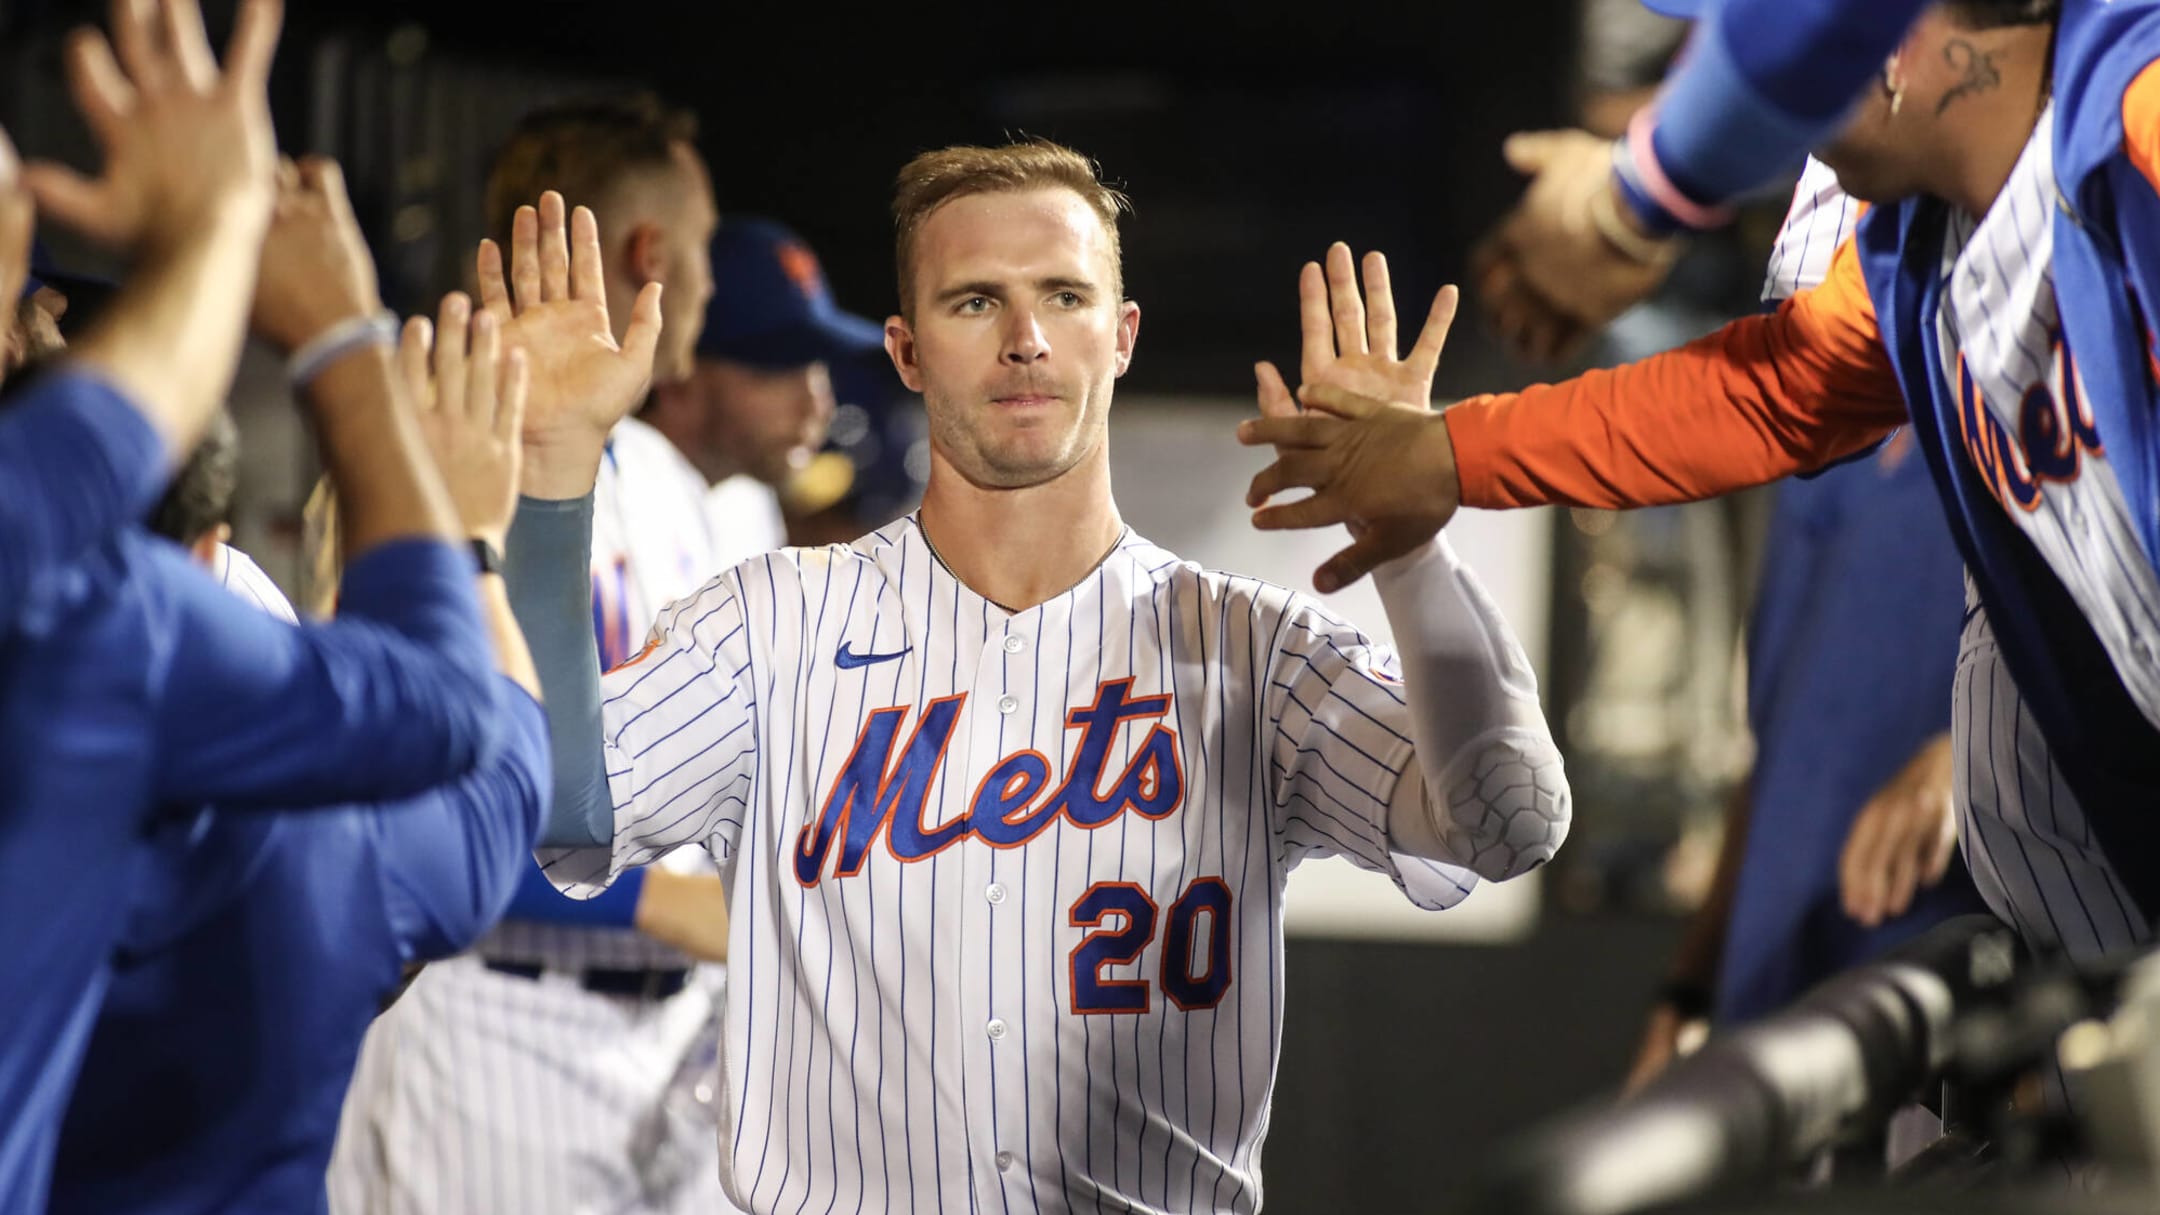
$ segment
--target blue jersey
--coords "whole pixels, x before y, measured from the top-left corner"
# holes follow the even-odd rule
[[[1983,909],[1963,866],[1953,866],[1940,885],[1918,893],[1907,913],[1870,931],[1849,919],[1839,899],[1838,861],[1851,825],[1866,802],[1928,741],[1948,729],[1963,591],[1960,558],[1939,518],[1927,467],[1901,433],[1875,457],[1780,485],[1749,634],[1749,714],[1758,747],[1746,849],[1729,922],[1717,993],[1719,1020],[1747,1020],[1780,1008],[1821,980],[1870,958],[1946,917]]]
[[[10,389],[0,421],[0,498],[0,620],[11,619],[35,580],[78,558],[119,529],[143,517],[162,494],[171,470],[162,440],[133,406],[99,379],[63,366]]]
[[[142,852],[136,898],[114,958],[113,975],[62,1128],[51,1199],[52,1212],[304,1211],[326,1209],[323,1178],[361,1038],[406,965],[460,952],[495,921],[529,859],[549,770],[544,714],[523,690],[503,679],[495,691],[509,730],[508,745],[463,780],[406,800],[290,814],[206,812],[162,823]]]
[[[351,564],[344,585],[344,619],[330,626],[296,627],[269,618],[233,597],[168,543],[131,528],[78,562],[32,581],[12,628],[0,635],[0,800],[0,922],[19,928],[5,948],[10,991],[0,1010],[0,1211],[40,1211],[57,1127],[106,979],[106,967],[144,858],[136,846],[160,805],[217,803],[247,808],[409,795],[469,772],[497,749],[499,725],[468,555],[446,544],[414,540],[382,545]]]

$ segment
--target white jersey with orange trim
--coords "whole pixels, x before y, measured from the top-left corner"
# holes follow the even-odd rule
[[[1428,699],[1406,690],[1397,656],[1309,598],[1257,580],[1201,570],[1129,532],[1079,585],[1024,612],[1001,609],[952,576],[910,516],[848,546],[786,550],[746,562],[663,613],[643,654],[604,677],[605,752],[616,827],[613,848],[542,854],[559,884],[593,883],[684,843],[702,843],[720,860],[731,896],[730,983],[723,1048],[722,1155],[730,1194],[749,1211],[1254,1211],[1261,1203],[1259,1162],[1281,1034],[1284,878],[1303,857],[1332,853],[1391,876],[1417,906],[1439,909],[1462,900],[1480,873],[1507,877],[1546,859],[1566,832],[1569,797],[1522,652],[1491,602],[1441,543],[1412,601],[1444,611],[1478,675]],[[1447,758],[1417,756],[1411,702],[1507,706],[1448,735],[1464,739]],[[1408,855],[1406,805],[1441,838]]]

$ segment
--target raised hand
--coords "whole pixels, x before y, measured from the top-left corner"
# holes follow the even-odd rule
[[[67,48],[68,77],[75,101],[104,154],[103,174],[93,181],[60,164],[31,165],[26,178],[43,214],[107,246],[141,253],[176,248],[225,223],[258,228],[270,207],[276,155],[265,84],[281,21],[279,0],[243,0],[222,71],[211,52],[196,0],[115,0],[112,19],[113,42],[91,28],[76,31]]]
[[[474,313],[470,299],[454,292],[442,301],[436,326],[419,316],[408,320],[401,335],[397,362],[430,452],[467,533],[502,548],[516,504],[522,451],[521,430],[528,392],[529,362],[523,349],[504,349],[501,322],[490,312]]]
[[[480,308],[500,323],[504,340],[528,352],[531,384],[523,432],[528,449],[524,491],[536,497],[573,498],[590,490],[608,432],[641,401],[650,381],[653,357],[661,329],[661,284],[649,283],[636,298],[630,322],[620,343],[611,328],[597,223],[590,209],[578,207],[566,227],[564,199],[552,191],[543,194],[538,208],[521,207],[514,216],[509,278],[506,284],[501,253],[493,241],[483,241],[476,260]]]
[[[22,178],[21,166],[14,147],[4,131],[0,131],[0,315],[12,312],[26,282],[30,257],[30,239],[34,224],[34,205]]]
[[[1302,386],[1330,385],[1374,399],[1424,405],[1430,401],[1433,379],[1457,308],[1458,292],[1450,285],[1437,293],[1426,322],[1407,358],[1398,356],[1398,324],[1386,256],[1376,250],[1364,256],[1362,296],[1350,247],[1338,241],[1327,251],[1325,273],[1317,262],[1302,267],[1299,282],[1302,341],[1300,374]],[[1262,363],[1259,372],[1263,386],[1282,386],[1281,376],[1271,364]],[[1287,400],[1287,391],[1272,393],[1273,399]],[[1263,413],[1269,393],[1263,392]]]
[[[1263,417],[1242,422],[1238,440],[1248,446],[1273,445],[1277,460],[1254,477],[1246,499],[1259,530],[1296,530],[1346,524],[1354,541],[1317,569],[1313,583],[1322,594],[1338,591],[1387,561],[1407,554],[1432,538],[1452,518],[1459,501],[1452,446],[1442,416],[1421,406],[1385,402],[1328,385],[1302,389],[1297,399],[1309,408],[1298,414],[1284,393],[1278,399],[1262,378]],[[1275,494],[1300,487],[1316,491],[1309,497],[1281,505],[1266,505]]]
[[[1505,345],[1521,356],[1542,360],[1562,357],[1579,350],[1589,337],[1662,284],[1678,252],[1678,242],[1655,240],[1632,229],[1612,191],[1612,144],[1581,130],[1519,133],[1509,138],[1503,151],[1511,166],[1532,178],[1518,206],[1486,236],[1472,255],[1473,277],[1486,318]]]
[[[293,352],[341,321],[382,312],[374,264],[352,209],[339,166],[327,158],[311,157],[297,164],[287,161],[280,163],[271,225],[263,245],[252,312],[253,330],[283,351]]]
[[[1254,477],[1247,494],[1255,526],[1266,531],[1345,524],[1353,541],[1315,572],[1315,588],[1326,594],[1348,585],[1385,561],[1407,554],[1430,540],[1454,513],[1456,501],[1453,457],[1445,426],[1428,406],[1433,378],[1457,309],[1458,291],[1443,286],[1408,357],[1398,358],[1397,321],[1385,257],[1374,251],[1365,260],[1362,296],[1348,246],[1338,243],[1329,249],[1326,272],[1309,262],[1300,274],[1303,382],[1295,398],[1272,363],[1256,365],[1260,418],[1243,422],[1238,435],[1244,445],[1275,445],[1276,461]],[[1275,495],[1291,488],[1314,488],[1314,496],[1279,506],[1267,505]]]

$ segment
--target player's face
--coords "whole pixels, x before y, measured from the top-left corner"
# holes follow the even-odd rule
[[[686,144],[676,145],[676,177],[682,188],[669,203],[669,217],[664,229],[666,263],[661,280],[666,287],[662,298],[663,331],[655,358],[654,379],[666,383],[678,382],[690,376],[695,364],[695,348],[703,327],[706,308],[714,290],[708,251],[719,221],[709,174],[695,151]],[[625,318],[614,318],[619,330],[626,322]]]
[[[1816,151],[1817,157],[1837,174],[1841,189],[1870,204],[1889,204],[1927,191],[1929,165],[1936,159],[1945,131],[1937,120],[1946,97],[1960,84],[1961,75],[1947,66],[1954,61],[1947,45],[1960,31],[1936,9],[1922,16],[1895,59],[1867,89],[1836,138]],[[1893,77],[1903,92],[1902,101],[1894,105]]]
[[[707,358],[698,360],[694,386],[705,409],[706,440],[757,479],[777,486],[806,464],[824,442],[836,406],[829,370],[823,362],[774,371],[731,361]]]
[[[1102,449],[1115,379],[1128,367],[1138,329],[1139,306],[1116,297],[1113,252],[1103,222],[1078,195],[1061,187],[1023,192],[968,195],[944,204],[921,225],[915,245],[913,319],[888,318],[887,347],[905,384],[924,396],[934,447],[942,458],[975,484],[1012,489],[1051,481]]]

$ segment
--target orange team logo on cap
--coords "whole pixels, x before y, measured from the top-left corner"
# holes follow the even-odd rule
[[[808,247],[798,242],[790,241],[778,245],[777,256],[783,272],[791,279],[806,298],[817,298],[822,292],[822,276],[818,260]]]

